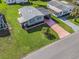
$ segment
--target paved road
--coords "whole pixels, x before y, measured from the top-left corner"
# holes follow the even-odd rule
[[[78,32],[76,33],[75,33],[66,38],[63,39],[49,45],[45,47],[38,50],[39,51],[34,52],[23,58],[24,59],[79,59],[79,32]]]

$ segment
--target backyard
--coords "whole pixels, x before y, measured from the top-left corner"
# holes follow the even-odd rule
[[[42,31],[43,26],[44,27],[49,28],[47,25],[43,25],[38,27],[31,30],[30,31],[29,33],[23,29],[22,29],[17,20],[18,16],[19,17],[18,13],[18,9],[24,6],[18,4],[12,5],[8,5],[4,3],[0,3],[0,13],[4,14],[8,23],[10,30],[11,35],[7,37],[0,37],[0,59],[19,59],[24,56],[31,52],[36,50],[42,47],[51,43],[55,41],[59,38],[57,34],[58,33],[56,33],[52,30],[50,28],[50,32],[53,33],[51,34],[55,36],[56,37],[51,39],[53,40],[50,40],[46,37],[44,35]],[[46,2],[43,3],[41,0],[42,4],[42,6],[45,6],[46,4]],[[33,4],[33,6],[36,6],[36,4]],[[40,4],[41,6],[41,3]]]

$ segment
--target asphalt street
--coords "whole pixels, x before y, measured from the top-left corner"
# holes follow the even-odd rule
[[[34,52],[29,54],[23,58],[21,59],[79,59],[79,32],[77,32],[67,37],[56,42],[42,48]]]

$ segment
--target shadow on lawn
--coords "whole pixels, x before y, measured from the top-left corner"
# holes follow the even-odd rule
[[[50,40],[55,39],[57,38],[52,34],[50,33],[45,34],[47,33],[43,34],[46,35],[44,36]]]
[[[33,28],[27,31],[29,33],[38,32],[36,31],[41,31],[42,33],[47,39],[51,40],[56,39],[56,36],[53,34],[52,34],[51,30],[48,25],[44,24],[43,25]]]
[[[49,27],[45,24],[38,26],[33,28],[29,30],[26,31],[29,33],[33,33],[34,32],[41,31],[43,27]]]
[[[1,3],[3,2],[0,0],[0,4]]]
[[[3,37],[10,36],[10,32],[9,29],[4,29],[6,30],[0,30],[0,37]]]

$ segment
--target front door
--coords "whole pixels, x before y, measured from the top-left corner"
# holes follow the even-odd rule
[[[45,18],[43,19],[47,19],[47,20],[51,18],[47,15],[43,17]]]

